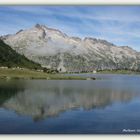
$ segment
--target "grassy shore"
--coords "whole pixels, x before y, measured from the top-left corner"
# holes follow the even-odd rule
[[[34,70],[24,69],[6,69],[0,68],[0,79],[38,79],[55,80],[90,80],[88,79],[92,80],[96,80],[93,78],[86,78],[78,76],[67,76],[63,74],[51,74],[47,73]],[[105,70],[103,71],[99,71],[95,74],[140,74],[140,72],[137,72],[125,70],[115,70],[111,71]]]
[[[101,71],[98,71],[97,74],[140,74],[140,72],[133,71],[127,70],[111,70],[113,71],[109,70],[105,70]]]
[[[25,70],[16,69],[12,70],[14,69],[1,69],[0,67],[0,79],[39,79],[54,80],[86,80],[86,78],[75,76],[66,76],[62,74],[49,74],[44,72],[34,71],[36,70],[23,69]]]

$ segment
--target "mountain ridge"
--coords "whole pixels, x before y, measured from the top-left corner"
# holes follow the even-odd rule
[[[133,49],[127,46],[117,46],[112,43],[105,40],[88,37],[86,37],[82,39],[78,37],[71,37],[57,29],[50,28],[45,26],[45,25],[36,24],[35,26],[29,29],[23,30],[18,31],[16,34],[12,35],[4,36],[2,37],[5,43],[9,45],[20,54],[24,54],[27,58],[36,62],[40,64],[45,67],[58,69],[59,71],[64,72],[90,72],[96,70],[102,70],[125,69],[139,71],[140,69],[140,53]]]

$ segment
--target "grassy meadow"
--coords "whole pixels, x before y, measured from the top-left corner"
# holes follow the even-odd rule
[[[49,74],[47,73],[34,70],[24,69],[20,70],[22,69],[6,69],[0,68],[0,79],[39,79],[54,80],[86,80],[86,78],[75,76],[66,76],[62,74]]]

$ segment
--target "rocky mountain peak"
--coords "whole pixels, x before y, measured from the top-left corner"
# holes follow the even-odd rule
[[[105,45],[110,46],[117,46],[115,45],[114,44],[102,39],[98,39],[98,43],[99,42]]]
[[[126,50],[135,51],[135,50],[128,46],[119,46]]]
[[[45,30],[45,32],[51,32],[53,34],[57,34],[64,37],[67,37],[67,35],[61,31],[60,30],[48,27],[45,25],[37,24],[36,23],[35,28]]]
[[[22,29],[20,30],[15,34],[18,34],[24,30]]]
[[[89,41],[93,43],[97,43],[99,41],[95,38],[90,37],[86,37],[85,36],[84,41]]]
[[[79,42],[83,40],[82,39],[78,37],[69,37],[72,39]]]
[[[37,28],[41,28],[43,26],[37,23],[35,26]]]
[[[93,43],[99,43],[109,46],[116,46],[114,44],[102,39],[98,39],[90,37],[86,37],[85,36],[84,41],[89,41]]]

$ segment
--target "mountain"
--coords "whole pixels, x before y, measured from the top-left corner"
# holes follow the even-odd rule
[[[66,72],[64,71],[71,72],[90,72],[94,70],[103,70],[124,69],[140,71],[140,53],[127,46],[117,46],[105,40],[87,37],[83,39],[76,37],[71,37],[60,31],[59,30],[50,28],[43,25],[38,24],[33,27],[29,29],[25,30],[21,30],[15,34],[1,37],[4,41],[6,43],[19,53],[24,55],[29,59],[41,64],[43,66],[50,68],[58,69],[59,71]]]
[[[33,69],[37,68],[41,68],[41,65],[34,62],[28,59],[23,55],[19,54],[8,45],[6,44],[0,39],[0,66],[15,67],[29,68]]]

